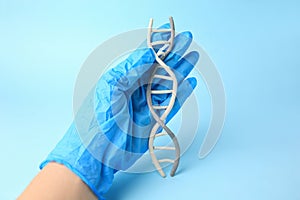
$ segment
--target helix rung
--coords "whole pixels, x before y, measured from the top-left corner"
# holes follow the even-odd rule
[[[171,93],[174,91],[172,90],[151,90],[151,94],[166,94]]]
[[[157,65],[157,69],[158,68],[166,69],[162,66],[160,65]],[[162,51],[162,53],[163,53],[163,52]]]
[[[171,159],[161,159],[157,161],[161,163],[165,162],[174,163],[175,161]]]
[[[171,76],[168,76],[156,74],[152,77],[155,78],[156,78],[168,80],[173,80]]]
[[[158,45],[170,44],[170,41],[156,41],[151,43],[153,46]]]
[[[173,30],[169,29],[152,29],[152,32],[170,32]]]
[[[159,109],[157,110],[163,109],[167,109],[168,106],[153,106],[153,109]]]
[[[163,146],[153,146],[154,150],[176,150],[175,147]]]
[[[162,132],[154,135],[156,136],[154,137],[158,137],[168,135],[166,132]]]

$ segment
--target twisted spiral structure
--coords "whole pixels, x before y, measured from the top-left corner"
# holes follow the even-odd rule
[[[166,126],[165,122],[167,117],[171,111],[174,105],[177,92],[177,80],[175,75],[171,68],[164,63],[164,58],[169,54],[173,47],[175,33],[174,22],[172,17],[170,17],[170,29],[153,29],[153,19],[150,19],[148,30],[147,41],[148,47],[152,49],[155,55],[157,63],[150,78],[149,83],[147,89],[147,102],[150,111],[152,115],[156,122],[151,131],[149,141],[149,152],[151,156],[153,163],[158,171],[162,177],[166,176],[160,164],[166,162],[173,163],[172,169],[169,176],[174,176],[179,164],[180,154],[180,149],[178,141],[174,133]],[[172,83],[171,89],[164,89],[160,90],[151,88],[155,79],[161,79],[162,81],[166,80]],[[169,95],[170,100],[167,105],[154,105],[152,95],[159,95],[161,94],[165,94]],[[154,146],[154,139],[163,136],[169,136],[171,139],[174,146]],[[155,154],[155,150],[160,150],[175,151],[175,159],[166,158],[164,159],[157,159]],[[170,32],[170,38],[164,42],[164,40],[158,41],[152,41],[152,37],[153,33],[157,33],[159,32],[161,33],[166,32]],[[155,47],[159,46],[163,45],[156,53]],[[158,72],[164,71],[164,75]]]

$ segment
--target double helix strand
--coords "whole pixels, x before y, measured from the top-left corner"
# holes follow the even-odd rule
[[[151,131],[149,141],[149,150],[153,163],[158,171],[162,177],[166,176],[160,164],[166,162],[173,163],[173,167],[171,171],[170,176],[174,176],[179,164],[180,154],[180,149],[178,141],[176,137],[172,131],[166,126],[165,122],[168,115],[172,109],[174,105],[177,91],[177,80],[175,75],[171,68],[164,63],[164,58],[169,54],[173,47],[175,32],[174,23],[172,17],[170,17],[170,29],[152,29],[153,23],[153,19],[150,19],[148,30],[147,43],[148,47],[152,49],[155,55],[157,64],[156,64],[147,87],[147,103],[151,113],[156,122]],[[152,99],[152,95],[156,95],[159,94],[170,94],[170,100],[168,105],[153,105]],[[170,81],[172,84],[172,88],[167,90],[152,89],[154,79],[158,79]],[[154,146],[154,138],[162,136],[169,136],[173,142],[174,146]],[[157,158],[154,152],[156,150],[160,150],[175,151],[175,159],[157,159]],[[166,40],[156,41],[152,41],[152,34],[159,32],[170,32],[170,39]],[[153,48],[158,45],[164,45],[156,52]],[[158,73],[158,69],[163,69],[166,75],[162,75]],[[163,114],[158,115],[156,110],[158,110]]]

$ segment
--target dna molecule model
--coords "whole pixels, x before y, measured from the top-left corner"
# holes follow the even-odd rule
[[[153,29],[153,20],[151,17],[148,28],[147,42],[147,46],[153,50],[157,62],[155,65],[147,87],[147,103],[150,111],[153,117],[156,122],[151,131],[149,141],[149,152],[153,163],[155,167],[162,177],[166,177],[160,163],[174,163],[169,176],[174,176],[179,164],[180,154],[180,147],[177,139],[175,135],[166,125],[166,119],[173,107],[175,102],[177,91],[177,79],[174,73],[170,67],[165,64],[163,60],[171,51],[173,47],[175,32],[174,22],[172,17],[169,18],[170,24],[170,28],[166,29]],[[163,94],[167,94],[170,99],[167,105],[153,105],[156,103],[153,102],[152,95],[160,95]],[[162,137],[166,136],[170,137],[173,144],[172,146],[154,146],[154,139],[158,137]],[[158,159],[155,154],[155,150],[175,151],[175,158],[172,159],[168,158],[162,159]],[[158,90],[159,89],[153,89],[154,80],[159,81],[167,81],[171,82],[171,88]],[[158,33],[170,32],[170,37],[168,40],[152,41],[153,37],[152,38],[153,34]],[[158,46],[162,46],[162,47],[157,50]]]

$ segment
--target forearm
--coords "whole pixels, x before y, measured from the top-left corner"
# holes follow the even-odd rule
[[[81,199],[92,200],[98,199],[92,192],[86,184],[76,175],[65,166],[57,163],[52,162],[48,164],[41,171],[32,181],[18,199],[19,200],[41,200],[39,199],[48,200],[77,200]]]

